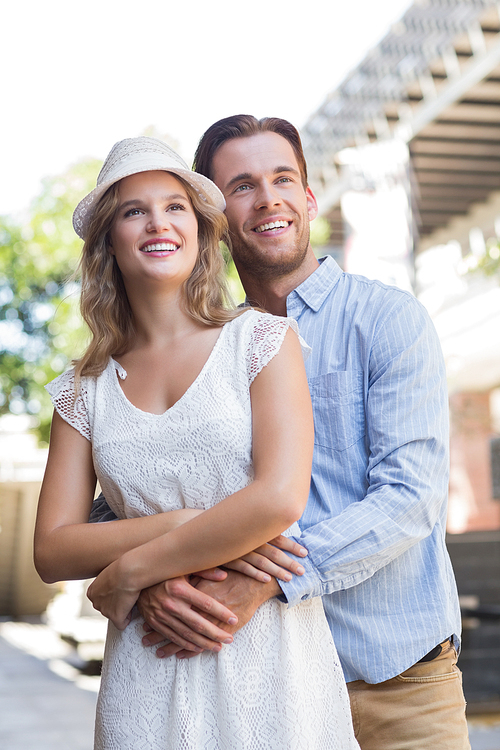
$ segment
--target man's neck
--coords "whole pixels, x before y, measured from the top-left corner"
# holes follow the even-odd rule
[[[287,316],[286,302],[288,295],[308,278],[320,266],[312,251],[306,257],[300,267],[288,275],[274,278],[263,278],[250,275],[245,269],[237,268],[248,301],[252,306],[260,307],[277,316]]]
[[[246,293],[247,300],[251,306],[261,308],[275,315],[285,317],[287,314],[287,309],[286,302],[288,294],[293,290],[294,286],[283,285],[282,280],[276,281],[270,281],[263,284],[261,280],[256,280],[248,277],[241,280]]]

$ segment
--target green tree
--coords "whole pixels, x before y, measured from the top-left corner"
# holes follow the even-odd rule
[[[72,212],[79,199],[93,187],[100,163],[95,160],[87,160],[73,166],[65,174],[44,180],[41,193],[32,203],[25,221],[17,222],[7,217],[0,217],[0,414],[10,412],[17,414],[26,413],[34,415],[38,434],[42,440],[47,441],[52,408],[43,386],[67,367],[69,361],[80,353],[85,343],[85,332],[78,313],[78,285],[72,279],[75,272],[82,243],[74,232],[71,222]]]

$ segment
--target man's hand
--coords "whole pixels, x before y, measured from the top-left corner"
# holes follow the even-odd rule
[[[221,582],[201,579],[197,582],[195,591],[200,601],[210,602],[210,607],[205,606],[203,610],[191,599],[189,607],[191,611],[189,619],[184,619],[186,612],[178,598],[174,594],[169,605],[177,607],[176,623],[169,617],[169,627],[172,635],[163,635],[166,631],[163,625],[160,630],[154,623],[160,624],[163,613],[162,595],[158,598],[159,589],[167,584],[160,584],[142,593],[138,603],[142,616],[153,629],[143,640],[144,645],[155,646],[167,638],[172,642],[156,650],[157,656],[164,658],[177,654],[178,658],[185,658],[205,650],[220,651],[222,643],[230,643],[234,633],[248,622],[261,604],[280,593],[281,589],[274,578],[268,583],[260,582],[234,571],[228,571],[227,578]],[[230,622],[226,615],[222,620],[219,613],[229,613],[237,616],[237,622]],[[189,599],[185,597],[184,606]],[[189,593],[184,588],[184,594]],[[184,641],[185,646],[179,642]]]
[[[302,575],[305,571],[297,558],[304,558],[307,554],[307,550],[291,538],[281,535],[262,545],[253,551],[242,557],[225,564],[224,568],[230,568],[262,582],[269,582],[272,576],[279,580],[290,581],[293,575]]]
[[[204,650],[220,651],[222,642],[231,644],[232,638],[231,634],[214,623],[219,622],[226,627],[237,624],[237,618],[233,612],[216,600],[196,588],[193,584],[199,582],[199,578],[189,581],[187,577],[181,576],[156,585],[142,591],[137,602],[139,611],[152,632],[143,639],[144,645],[154,645],[167,639],[181,648],[198,653]],[[227,575],[221,571],[221,578]],[[213,621],[206,618],[209,614]]]

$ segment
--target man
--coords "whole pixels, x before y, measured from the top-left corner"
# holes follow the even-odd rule
[[[163,636],[174,642],[160,651],[166,657],[180,648],[221,648],[219,642],[246,623],[263,600],[279,594],[291,606],[312,596],[321,596],[348,683],[355,731],[362,750],[438,749],[469,749],[460,674],[455,664],[459,644],[460,616],[454,576],[444,543],[448,470],[448,423],[445,373],[437,335],[424,309],[409,293],[342,272],[332,258],[316,260],[309,241],[309,223],[317,214],[317,202],[307,183],[307,171],[299,136],[291,124],[273,117],[259,121],[249,116],[237,116],[218,121],[202,136],[195,159],[195,169],[214,180],[225,196],[233,257],[249,302],[274,314],[294,317],[313,352],[306,365],[315,417],[315,449],[309,502],[301,522],[300,542],[309,552],[301,562],[306,572],[279,584],[275,578],[264,584],[229,570],[226,581],[200,581],[195,589],[185,578],[165,583],[141,594],[140,609],[153,630],[144,642],[155,646]],[[201,613],[215,612],[217,600],[238,616],[238,625],[232,628]]]

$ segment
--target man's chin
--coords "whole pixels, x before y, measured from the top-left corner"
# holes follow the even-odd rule
[[[293,273],[300,268],[304,261],[307,254],[307,246],[303,251],[290,253],[285,250],[273,249],[267,254],[263,254],[261,250],[257,252],[252,248],[247,247],[242,253],[233,251],[233,256],[236,266],[240,268],[250,275],[255,278],[270,280],[289,275]]]

